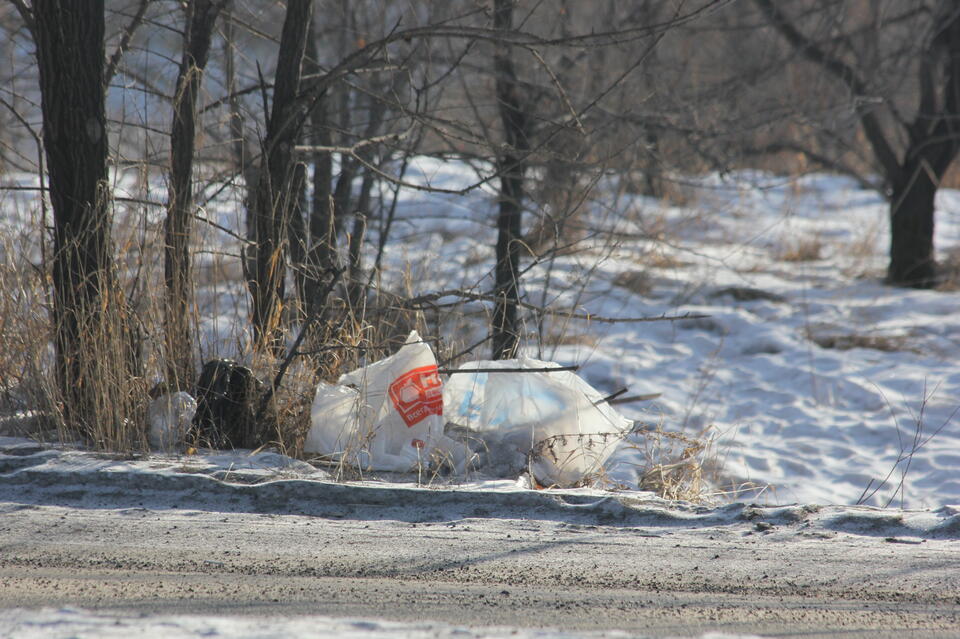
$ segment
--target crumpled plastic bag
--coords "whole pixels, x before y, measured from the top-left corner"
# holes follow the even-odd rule
[[[484,455],[479,468],[501,476],[515,476],[526,468],[541,485],[566,487],[580,484],[599,470],[633,424],[605,402],[601,393],[571,371],[552,372],[453,372],[444,387],[444,403],[447,421],[483,440]],[[460,366],[459,371],[478,369],[554,368],[558,364],[527,358],[513,360],[479,361]]]
[[[311,412],[311,426],[304,444],[304,452],[319,454],[345,461],[362,469],[403,472],[429,465],[433,455],[449,456],[455,466],[462,466],[469,451],[444,435],[443,392],[435,358],[429,345],[423,342],[417,332],[412,331],[403,347],[394,355],[341,376],[336,385],[322,383],[318,385]]]

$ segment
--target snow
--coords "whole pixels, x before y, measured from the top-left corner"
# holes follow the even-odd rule
[[[824,506],[813,504],[765,505],[734,502],[719,507],[667,500],[645,491],[612,491],[594,487],[537,491],[522,480],[491,479],[462,482],[431,478],[416,485],[405,475],[395,475],[393,480],[333,481],[329,473],[279,453],[243,450],[189,455],[152,454],[132,459],[77,450],[68,446],[42,446],[22,438],[0,437],[0,510],[20,504],[114,510],[135,509],[296,514],[317,517],[410,521],[449,521],[473,517],[486,518],[493,511],[498,519],[540,519],[621,526],[683,526],[688,528],[741,525],[745,521],[759,520],[777,524],[804,522],[805,529],[824,533],[931,539],[955,539],[960,537],[960,502],[935,509],[898,510],[867,506]]]
[[[753,486],[738,498],[760,498],[766,503],[870,504],[929,509],[960,501],[960,421],[960,375],[955,366],[960,350],[957,290],[919,291],[886,287],[882,283],[887,240],[886,205],[879,196],[842,177],[820,174],[789,180],[753,171],[730,176],[709,176],[696,180],[683,207],[630,194],[616,198],[615,177],[602,181],[581,225],[612,230],[612,237],[587,238],[576,253],[544,261],[524,275],[526,299],[558,309],[618,318],[699,313],[707,318],[679,322],[603,324],[554,319],[547,331],[565,329],[572,338],[537,344],[531,320],[526,354],[582,367],[579,373],[602,392],[614,392],[625,386],[631,394],[663,393],[654,403],[623,407],[628,417],[686,435],[712,437],[717,492]],[[394,270],[406,264],[429,265],[431,277],[419,279],[414,294],[461,286],[489,286],[489,261],[476,262],[475,255],[489,255],[492,221],[489,198],[478,192],[472,218],[487,222],[485,237],[474,227],[453,233],[442,215],[421,219],[423,193],[399,211],[405,222],[419,230],[392,253]],[[960,238],[960,193],[943,189],[937,200],[939,259],[948,261]],[[646,465],[641,446],[627,444],[607,467],[610,481],[631,488]],[[467,170],[457,179],[449,165],[433,173],[433,184],[461,187],[473,177]],[[464,227],[462,206],[449,212]]]
[[[580,366],[579,374],[602,393],[661,394],[657,400],[618,407],[630,419],[712,442],[707,452],[713,505],[750,499],[771,507],[798,504],[889,506],[936,512],[960,501],[960,312],[960,294],[953,285],[934,291],[896,289],[882,285],[887,239],[886,205],[880,197],[845,178],[817,173],[794,179],[747,171],[732,175],[686,178],[682,197],[663,202],[620,190],[616,175],[600,178],[574,227],[582,229],[574,251],[545,257],[524,274],[524,299],[562,313],[545,319],[540,338],[535,316],[526,314],[525,356]],[[461,194],[403,191],[384,261],[384,286],[415,295],[456,288],[487,291],[491,286],[494,198],[487,184]],[[245,288],[236,283],[218,288],[200,287],[203,356],[246,357]],[[468,189],[478,182],[476,166],[418,157],[405,179],[450,190]],[[607,464],[605,487],[632,492],[647,464],[645,438],[637,436],[623,444]],[[950,263],[960,242],[960,192],[942,189],[937,198],[939,259]],[[483,335],[484,306],[471,301],[474,318],[440,318],[444,337],[462,347]],[[673,322],[637,323],[582,322],[561,316],[566,310],[614,318],[693,313],[707,317]],[[3,195],[4,229],[36,217],[35,204],[21,193]],[[226,192],[207,206],[206,215],[224,226],[236,226],[238,197]],[[226,253],[240,253],[234,238],[205,227],[206,242]],[[490,482],[468,477],[459,490],[489,490]],[[374,221],[367,238],[376,246],[378,229]]]
[[[589,639],[639,637],[635,634],[616,631],[571,633],[555,629],[486,628],[476,629],[434,622],[406,623],[377,620],[338,619],[319,616],[301,616],[293,619],[172,615],[146,617],[96,612],[73,608],[34,610],[0,610],[0,628],[9,639],[81,639],[96,637],[100,639],[126,639],[134,634],[142,639],[186,639],[223,636],[239,639],[284,639],[290,637],[313,639],[337,638],[352,639],[387,639],[401,637],[408,639],[534,639],[547,638],[570,639]],[[752,635],[712,633],[701,634],[701,639],[750,639]]]

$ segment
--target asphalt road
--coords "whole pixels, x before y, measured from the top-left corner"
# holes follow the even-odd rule
[[[471,626],[501,625],[585,630],[620,629],[652,636],[699,636],[709,631],[802,637],[960,637],[960,541],[845,534],[809,527],[801,520],[773,525],[746,520],[721,524],[631,526],[572,523],[555,519],[443,518],[359,519],[271,513],[219,512],[214,509],[81,508],[8,502],[0,504],[0,608],[63,606],[159,613],[244,614],[283,616],[308,614],[401,620],[437,620]]]

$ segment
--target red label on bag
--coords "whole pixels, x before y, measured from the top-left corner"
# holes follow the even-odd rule
[[[408,427],[412,427],[430,415],[442,415],[443,400],[442,395],[442,385],[436,364],[411,370],[397,378],[389,387],[389,395],[393,405]]]

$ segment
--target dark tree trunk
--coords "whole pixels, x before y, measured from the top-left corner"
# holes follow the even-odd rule
[[[298,193],[297,205],[292,213],[289,235],[291,268],[301,317],[309,316],[308,301],[308,290],[312,274],[319,271],[310,267],[310,225],[311,209],[307,205],[307,178],[306,163],[297,161],[294,180]],[[319,63],[314,18],[310,19],[302,65],[305,89],[323,73]],[[314,159],[313,185],[315,194],[321,190],[320,197],[326,198],[325,191],[329,189],[329,176],[325,179],[321,176],[325,173],[319,165],[320,160]],[[323,98],[319,98],[307,112],[307,121],[311,130],[316,125],[315,120],[321,119],[323,110]],[[303,136],[305,142],[319,144],[314,131]]]
[[[307,267],[306,263],[309,239],[305,216],[307,196],[307,178],[306,165],[302,162],[296,162],[294,169],[294,174],[290,189],[296,193],[296,198],[291,209],[288,227],[288,241],[292,274],[298,308],[297,313],[298,320],[305,319],[306,307],[306,299],[305,295],[306,285]]]
[[[123,298],[113,280],[107,183],[107,136],[104,103],[104,0],[38,0],[34,2],[34,28],[40,79],[44,143],[54,217],[54,250],[52,272],[57,379],[62,396],[65,422],[102,446],[129,446],[133,441],[121,441],[125,416],[121,405],[110,405],[125,393],[135,366],[132,344],[123,325]],[[107,440],[101,436],[105,429],[122,429],[110,431],[118,439]]]
[[[168,383],[186,389],[193,383],[195,375],[192,353],[193,341],[190,328],[193,304],[191,265],[189,246],[190,242],[193,210],[192,173],[195,148],[196,106],[204,70],[208,59],[214,25],[223,3],[209,0],[193,0],[188,6],[187,26],[183,56],[179,70],[173,104],[174,115],[171,130],[171,167],[167,215],[165,227],[164,268],[167,299],[165,307],[165,331]]]
[[[333,166],[331,152],[318,151],[312,154],[313,174],[312,178],[313,194],[307,226],[308,238],[302,277],[301,298],[307,317],[317,316],[325,306],[325,299],[320,299],[326,289],[324,274],[333,266],[334,243],[331,192]],[[329,120],[329,91],[325,91],[316,101],[309,113],[310,141],[314,146],[332,146],[331,126]],[[304,65],[304,73],[315,80],[322,72],[319,62],[315,28],[311,28]]]
[[[913,121],[903,125],[909,143],[901,158],[898,153],[875,104],[859,97],[872,94],[873,90],[860,74],[862,69],[852,66],[804,34],[782,10],[783,4],[771,0],[753,0],[773,26],[799,53],[845,85],[858,100],[855,109],[859,117],[861,129],[870,146],[889,191],[891,232],[890,255],[886,281],[890,285],[926,288],[934,286],[937,280],[934,256],[934,202],[937,189],[960,148],[960,15],[954,0],[943,0],[928,8],[933,18],[934,36],[921,38],[923,45],[917,52],[917,107]],[[896,113],[895,121],[902,121],[902,117]]]
[[[945,174],[960,150],[960,16],[954,2],[944,2],[940,8],[949,19],[941,25],[929,49],[924,51],[920,67],[920,102],[916,119],[909,128],[909,143],[900,170],[895,173],[888,171],[888,180],[892,184],[890,206],[891,239],[887,283],[894,285],[928,289],[937,283],[934,244],[935,195]],[[934,89],[943,87],[938,105]]]
[[[517,305],[519,298],[519,272],[521,249],[522,202],[524,195],[524,181],[529,145],[528,134],[529,120],[520,99],[518,81],[509,46],[500,41],[494,55],[494,67],[497,99],[506,142],[506,150],[497,159],[501,187],[497,223],[498,235],[496,247],[495,286],[496,301],[492,322],[492,358],[497,359],[509,358],[515,355],[519,343],[520,329],[517,314]],[[507,30],[512,29],[512,15],[514,0],[494,0],[494,29]]]
[[[367,221],[370,217],[371,207],[372,190],[375,180],[375,174],[371,169],[365,168],[356,207],[349,244],[349,287],[351,291],[351,299],[355,306],[363,297],[364,287],[362,251]]]
[[[887,282],[893,285],[920,288],[930,288],[936,284],[936,267],[934,259],[934,203],[937,186],[929,172],[918,165],[905,170],[906,177],[901,178],[893,187],[890,206],[890,258],[887,275]]]
[[[289,0],[281,36],[271,112],[263,147],[263,162],[253,202],[256,234],[256,253],[254,279],[250,283],[252,303],[252,322],[257,345],[277,355],[281,355],[283,347],[280,317],[284,295],[286,227],[298,195],[292,184],[294,173],[293,148],[300,134],[304,113],[296,99],[301,79],[301,69],[312,10],[312,0]]]
[[[250,149],[252,145],[247,142],[245,130],[245,120],[237,90],[235,63],[236,47],[234,24],[229,3],[224,7],[223,34],[224,38],[223,51],[225,84],[229,97],[229,129],[234,161],[247,186],[247,194],[244,200],[245,211],[246,237],[251,243],[255,242],[256,230],[255,216],[251,202],[258,179],[258,170],[251,157]],[[255,269],[255,250],[245,248],[242,252],[242,271],[247,282],[252,282]]]

